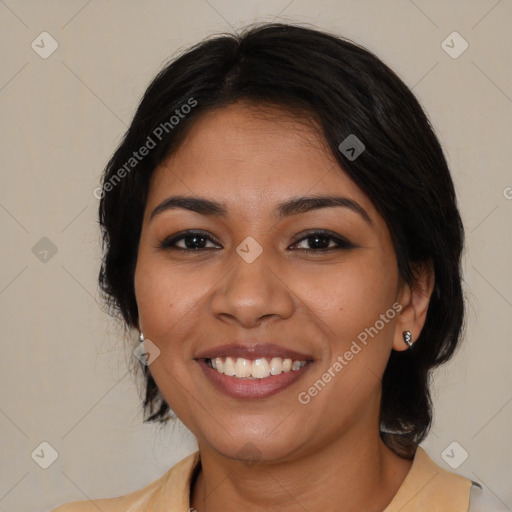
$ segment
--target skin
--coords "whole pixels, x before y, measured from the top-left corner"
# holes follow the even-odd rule
[[[411,461],[399,458],[379,438],[379,414],[381,379],[391,350],[406,350],[401,333],[409,329],[416,340],[423,326],[434,279],[431,271],[421,271],[413,288],[401,282],[387,225],[367,197],[348,177],[327,150],[314,124],[301,121],[274,107],[259,110],[242,102],[202,115],[179,148],[152,176],[140,242],[135,278],[140,330],[162,351],[149,368],[168,405],[197,438],[203,467],[192,489],[191,506],[199,512],[283,510],[382,511],[393,498],[410,469]],[[215,388],[204,375],[194,357],[201,351],[236,340],[270,341],[313,356],[314,360],[306,375],[282,392],[264,399],[232,399]],[[311,387],[367,326],[372,326],[397,300],[403,309],[305,406],[297,400],[298,393]],[[290,198],[311,195],[341,195],[359,203],[372,222],[347,207],[322,208],[276,220],[272,212],[277,204]],[[224,203],[229,211],[225,218],[179,209],[166,210],[150,219],[151,212],[169,195],[200,196]],[[201,241],[207,249],[186,252],[159,246],[164,239],[185,229],[203,230],[213,239]],[[325,229],[350,241],[355,247],[322,251],[305,237],[316,229]],[[235,250],[248,235],[255,239],[264,251],[249,265]],[[326,238],[322,247],[337,247],[334,239]],[[252,464],[245,460],[248,450],[253,454]],[[183,239],[176,244],[185,248]]]

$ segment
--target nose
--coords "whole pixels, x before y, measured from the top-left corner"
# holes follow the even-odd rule
[[[284,281],[279,275],[279,266],[275,264],[271,266],[265,250],[258,258],[250,263],[246,261],[234,251],[230,264],[233,266],[224,279],[219,282],[212,298],[212,311],[215,316],[220,319],[237,323],[245,328],[249,328],[257,326],[264,321],[273,317],[284,319],[288,318],[294,313],[295,303],[292,292]]]

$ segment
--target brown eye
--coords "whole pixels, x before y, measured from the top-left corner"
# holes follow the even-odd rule
[[[347,249],[355,247],[354,245],[344,238],[327,231],[315,231],[307,234],[294,243],[291,247],[308,252],[325,252],[337,249]],[[300,244],[305,244],[307,247],[296,247]]]
[[[159,246],[162,249],[174,249],[186,251],[194,251],[207,250],[218,247],[207,247],[208,242],[215,243],[212,238],[203,232],[197,231],[187,231],[167,238],[162,241]],[[181,242],[181,246],[177,244]]]

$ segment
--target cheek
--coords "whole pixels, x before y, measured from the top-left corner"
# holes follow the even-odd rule
[[[140,325],[146,336],[156,340],[162,337],[163,333],[168,330],[184,307],[183,300],[183,286],[173,278],[173,273],[169,272],[161,262],[144,247],[139,252],[134,279],[135,293],[139,315]]]
[[[294,290],[301,303],[307,307],[309,315],[316,316],[319,324],[329,328],[326,332],[332,335],[340,335],[339,339],[347,340],[347,337],[354,337],[367,327],[371,326],[391,307],[395,300],[397,287],[397,271],[393,259],[387,258],[383,253],[376,257],[368,252],[357,255],[347,264],[334,266],[327,270],[325,268],[289,276],[290,282],[289,288]]]
[[[149,368],[150,372],[166,401],[174,412],[186,417],[188,410],[186,406],[188,393],[187,384],[189,377],[188,369],[182,362],[187,359],[188,341],[191,337],[198,322],[197,304],[200,300],[201,286],[194,286],[195,280],[189,274],[172,268],[163,258],[141,249],[138,260],[134,280],[136,297],[139,314],[139,322],[146,338],[150,339],[161,352]]]
[[[340,404],[348,411],[364,410],[368,401],[378,392],[381,378],[391,351],[396,313],[392,306],[396,299],[397,273],[393,258],[386,258],[385,254],[373,255],[368,252],[359,255],[346,265],[340,265],[328,272],[304,273],[295,283],[302,302],[309,310],[307,315],[320,331],[323,339],[324,357],[320,371],[330,383],[320,392],[313,388],[303,389],[309,396],[309,390],[320,395],[313,400],[320,409],[326,408],[331,414],[336,414]],[[313,381],[307,385],[315,385]]]
[[[140,326],[148,336],[164,347],[168,346],[168,340],[178,340],[180,336],[189,337],[191,329],[199,324],[199,312],[211,286],[211,282],[206,278],[205,274],[171,264],[163,255],[156,255],[145,249],[141,249],[135,273],[135,292],[139,315]]]
[[[370,267],[364,264],[351,266],[332,273],[327,277],[304,275],[302,281],[301,295],[310,310],[308,315],[322,333],[324,340],[324,359],[315,379],[311,379],[304,388],[302,398],[311,400],[312,410],[321,411],[327,415],[340,415],[340,407],[344,410],[339,421],[352,421],[354,417],[364,414],[368,407],[377,407],[376,402],[381,385],[381,379],[391,351],[396,314],[393,305],[395,301],[396,275],[392,267],[373,263]],[[324,385],[318,384],[318,377],[328,384]],[[316,286],[310,286],[314,280]]]

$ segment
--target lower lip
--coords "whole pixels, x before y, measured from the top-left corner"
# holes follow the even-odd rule
[[[292,370],[277,375],[262,379],[247,379],[224,375],[211,368],[203,358],[197,361],[202,370],[211,383],[226,394],[234,398],[241,398],[245,399],[256,398],[265,398],[277,394],[290,386],[302,377],[307,372],[311,365],[311,362],[298,370]]]

